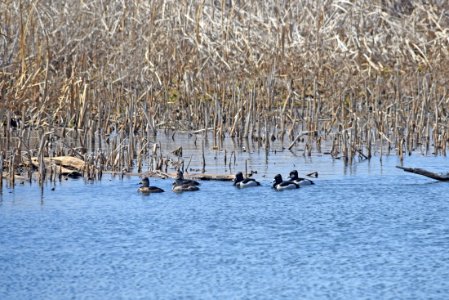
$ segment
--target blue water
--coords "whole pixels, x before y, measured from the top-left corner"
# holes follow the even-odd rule
[[[82,180],[70,180],[45,187],[42,194],[36,184],[17,185],[14,190],[5,187],[0,198],[0,299],[319,299],[449,299],[449,184],[407,173],[394,167],[399,163],[396,157],[384,157],[382,165],[377,157],[370,161],[356,162],[352,167],[345,167],[342,161],[319,155],[310,159],[288,153],[270,154],[268,163],[264,154],[252,153],[249,166],[259,172],[254,176],[262,182],[262,187],[237,191],[229,182],[203,182],[199,192],[176,194],[170,191],[171,180],[152,179],[152,184],[166,189],[166,193],[144,196],[136,192],[138,177],[117,178],[107,175],[101,182],[89,183]],[[293,168],[298,168],[302,174],[307,171],[319,171],[316,185],[291,191],[275,192],[269,188],[273,175],[280,172],[285,176]],[[449,160],[443,157],[425,157],[416,155],[406,159],[405,165],[449,172]],[[235,168],[242,170],[245,165],[240,161]]]

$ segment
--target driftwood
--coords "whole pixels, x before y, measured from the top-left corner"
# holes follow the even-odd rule
[[[193,174],[189,177],[193,179],[204,180],[208,180],[227,181],[231,181],[234,179],[235,175],[229,175],[211,174]]]
[[[413,173],[427,177],[437,180],[442,181],[449,181],[449,173],[444,174],[438,173],[436,173],[419,168],[410,168],[398,166],[395,166],[398,168],[404,170],[404,171]]]
[[[186,179],[207,180],[228,181],[232,181],[234,179],[235,175],[218,174],[200,174],[202,173],[194,174],[184,173],[184,178]],[[157,177],[166,179],[167,178],[171,178],[175,179],[176,177],[176,173],[168,173],[160,171],[152,171],[145,173],[146,176],[153,177]],[[141,175],[139,174],[134,174],[137,175]]]
[[[57,157],[44,157],[43,160],[45,165],[49,166],[53,163],[58,166],[58,172],[62,175],[72,177],[77,177],[81,176],[81,172],[82,172],[85,165],[84,161],[78,158],[69,156],[61,156]],[[34,167],[39,168],[39,159],[36,157],[32,157],[31,162]]]

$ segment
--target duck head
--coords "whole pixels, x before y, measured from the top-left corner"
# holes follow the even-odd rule
[[[291,180],[297,179],[298,178],[298,174],[297,170],[294,170],[290,172],[289,177]]]
[[[182,180],[184,179],[183,174],[184,173],[180,170],[177,171],[176,180]]]
[[[242,180],[244,179],[243,176],[242,172],[238,172],[235,176],[234,180],[233,181],[235,186],[238,182],[244,181]]]
[[[150,182],[148,178],[149,177],[146,177],[142,178],[142,179],[140,183],[142,186],[140,187],[149,187]]]
[[[277,174],[274,178],[273,182],[273,186],[278,185],[276,184],[282,183],[283,180],[281,175],[279,174]]]

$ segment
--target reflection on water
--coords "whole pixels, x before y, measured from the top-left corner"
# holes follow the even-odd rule
[[[397,157],[384,157],[382,166],[377,158],[345,167],[341,161],[318,155],[308,158],[285,151],[270,152],[268,156],[250,146],[245,153],[239,150],[235,166],[224,166],[224,151],[213,152],[208,156],[206,169],[210,172],[225,173],[244,169],[246,159],[250,169],[259,171],[255,176],[263,185],[259,188],[237,190],[228,182],[202,182],[200,192],[177,194],[170,191],[171,180],[153,179],[151,184],[166,189],[165,193],[146,196],[137,193],[139,179],[135,177],[115,178],[106,176],[101,182],[87,183],[82,180],[71,180],[57,183],[54,192],[48,184],[42,194],[37,186],[19,185],[13,190],[5,188],[0,199],[0,299],[135,298],[201,298],[244,298],[267,299],[275,298],[340,299],[447,299],[449,295],[449,253],[446,248],[449,243],[449,185],[396,169]],[[315,185],[291,191],[275,192],[269,187],[276,172],[285,175],[295,167],[302,174],[312,171],[320,172]],[[406,157],[405,165],[447,172],[449,168],[448,160],[442,157]],[[188,142],[183,144],[186,159],[195,152]],[[175,142],[164,144],[165,152],[180,145]],[[200,159],[193,156],[191,166],[198,166]]]

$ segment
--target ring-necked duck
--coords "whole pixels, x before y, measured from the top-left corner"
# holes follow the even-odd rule
[[[255,180],[256,179],[250,178],[244,178],[242,172],[238,172],[235,176],[234,180],[232,181],[234,182],[233,185],[239,188],[243,188],[255,186],[260,186],[260,183]]]
[[[149,177],[144,177],[141,181],[140,183],[141,185],[138,190],[139,192],[144,193],[157,193],[164,192],[164,190],[160,188],[154,186],[150,186],[150,182],[148,178]]]
[[[315,184],[314,183],[314,182],[308,179],[304,178],[300,178],[299,179],[297,170],[294,170],[290,172],[289,176],[289,180],[292,181],[300,186],[311,185]]]
[[[173,183],[174,187],[176,185],[184,185],[195,186],[200,185],[200,183],[194,180],[192,180],[184,179],[183,172],[179,170],[178,169],[177,175],[174,182]]]
[[[199,187],[195,185],[190,185],[184,184],[176,185],[174,184],[172,188],[173,192],[181,192],[194,191],[198,191],[199,189]]]
[[[299,185],[292,181],[283,181],[282,176],[279,174],[277,174],[274,178],[273,185],[272,187],[277,190],[292,189],[296,189],[300,187]]]

